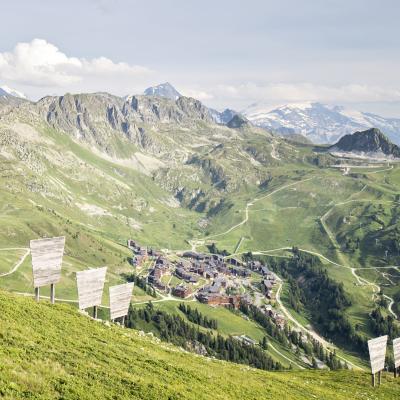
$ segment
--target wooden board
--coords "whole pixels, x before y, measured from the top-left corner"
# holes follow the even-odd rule
[[[386,335],[368,341],[369,355],[370,355],[371,371],[374,374],[384,369],[387,344],[388,336]]]
[[[393,342],[394,360],[395,368],[399,368],[400,366],[400,337],[395,339],[394,338]]]
[[[52,238],[48,238],[35,240],[30,240],[30,246],[32,258],[32,263],[34,286],[34,288],[56,283],[60,280],[63,254],[65,245],[65,237],[56,237]]]
[[[103,291],[107,267],[102,268],[85,270],[76,272],[77,280],[78,293],[79,303],[79,308],[84,309],[90,307],[97,306],[101,305]]]
[[[124,284],[113,286],[109,288],[110,306],[110,317],[112,320],[119,317],[126,316],[128,313],[129,307],[131,300],[134,283],[128,283]]]

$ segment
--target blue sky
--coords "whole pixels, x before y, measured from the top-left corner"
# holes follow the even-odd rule
[[[196,97],[208,105],[218,108],[230,107],[240,110],[257,101],[268,107],[293,102],[316,101],[344,105],[389,116],[400,116],[400,2],[392,0],[375,1],[371,0],[283,0],[277,1],[239,0],[154,0],[150,2],[131,0],[71,0],[67,1],[31,0],[15,0],[2,3],[0,31],[0,82],[24,92],[33,99],[49,94],[62,94],[66,92],[105,91],[120,95],[142,92],[148,86],[168,81],[184,94]]]

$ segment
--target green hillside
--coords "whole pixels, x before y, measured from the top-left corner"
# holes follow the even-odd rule
[[[61,280],[56,289],[57,301],[77,303],[75,272],[89,268],[108,266],[103,305],[108,305],[108,286],[126,281],[124,275],[135,272],[129,262],[132,252],[126,248],[126,239],[133,238],[141,244],[161,250],[166,257],[174,260],[184,250],[208,251],[207,245],[215,244],[216,248],[240,256],[248,252],[265,258],[268,264],[273,257],[290,259],[292,246],[319,258],[329,277],[342,286],[352,304],[344,310],[352,329],[365,340],[388,332],[371,324],[370,313],[379,306],[384,315],[396,320],[400,312],[400,257],[399,234],[400,169],[396,160],[385,162],[340,158],[326,152],[326,148],[285,140],[264,130],[249,125],[235,130],[212,122],[202,104],[188,98],[175,101],[141,96],[129,100],[105,94],[84,94],[45,98],[36,103],[25,102],[9,111],[0,111],[0,288],[26,296],[33,295],[31,259],[29,253],[29,239],[66,235],[66,244]],[[325,333],[318,330],[318,323],[304,304],[295,309],[291,303],[287,279],[282,276],[282,296],[271,303],[283,314],[291,327],[312,335]],[[202,312],[219,320],[219,334],[247,334],[259,341],[266,332],[242,316],[231,318],[231,313],[197,305]],[[287,367],[292,360],[304,367],[304,360],[290,348],[276,344],[276,350],[268,349],[272,357]],[[338,354],[356,366],[366,367],[366,354],[345,347],[335,339],[324,337],[334,341]],[[177,310],[172,297],[157,293],[157,307],[169,311]],[[133,300],[139,306],[152,298],[136,285]],[[163,281],[175,285],[182,281],[168,274]],[[151,263],[137,272],[145,278]],[[41,295],[49,296],[48,288],[43,288]],[[260,284],[260,275],[254,283]]]
[[[400,380],[395,381],[391,374],[384,374],[382,387],[371,388],[369,374],[348,371],[332,372],[265,372],[234,364],[208,359],[191,354],[138,332],[93,321],[79,314],[75,308],[67,305],[51,305],[44,302],[38,304],[31,300],[0,291],[0,397],[7,399],[158,399],[311,399],[396,399],[400,390]]]

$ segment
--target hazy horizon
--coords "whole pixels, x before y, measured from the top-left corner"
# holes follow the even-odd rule
[[[56,3],[46,0],[36,3],[25,0],[17,0],[2,6],[2,21],[0,43],[0,86],[6,85],[22,92],[34,100],[47,95],[59,95],[69,92],[94,92],[105,91],[119,96],[142,93],[145,88],[168,81],[183,94],[197,98],[207,105],[221,110],[226,107],[241,110],[256,102],[264,104],[268,108],[292,102],[317,102],[333,104],[393,117],[400,117],[400,78],[398,74],[400,30],[397,21],[400,14],[400,3],[390,0],[378,4],[371,0],[317,2],[285,0],[278,5],[274,2],[250,0],[244,8],[242,2],[222,0],[216,3],[207,0],[200,3],[193,1],[161,1],[145,4],[137,1],[117,0],[72,0],[67,3]]]

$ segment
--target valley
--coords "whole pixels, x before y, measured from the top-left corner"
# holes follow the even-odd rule
[[[324,147],[293,142],[247,124],[234,128],[215,124],[200,103],[193,99],[168,100],[159,98],[131,97],[125,100],[106,94],[46,98],[35,104],[27,102],[1,114],[0,181],[1,192],[0,207],[0,288],[29,297],[33,295],[31,266],[28,245],[31,238],[65,235],[67,242],[61,281],[56,290],[57,301],[73,304],[77,302],[75,272],[90,267],[108,266],[103,312],[107,316],[108,286],[123,282],[131,273],[146,280],[155,262],[155,258],[136,268],[131,264],[132,252],[125,244],[130,237],[148,248],[154,248],[174,265],[185,251],[210,254],[210,245],[222,252],[225,261],[236,259],[241,263],[246,256],[261,258],[266,265],[275,265],[280,260],[292,260],[294,248],[307,255],[316,257],[321,268],[334,283],[342,286],[350,304],[343,311],[353,330],[364,340],[376,334],[371,327],[370,314],[377,306],[385,317],[392,316],[396,321],[399,313],[397,306],[400,257],[398,249],[398,206],[400,170],[396,162],[377,163],[345,159],[330,154]],[[219,324],[214,333],[225,337],[245,335],[256,342],[269,338],[266,354],[285,368],[311,368],[312,357],[286,343],[266,333],[265,328],[244,314],[199,303],[196,298],[202,288],[213,283],[212,279],[201,279],[188,298],[182,299],[171,294],[172,289],[184,281],[176,277],[174,267],[161,281],[167,290],[156,290],[154,296],[135,284],[132,306],[136,309],[144,308],[150,300],[155,308],[169,313],[182,315],[178,308],[181,302],[193,305],[206,315],[215,318]],[[259,289],[262,276],[254,274],[250,285],[241,281],[238,287],[253,300],[249,303],[260,307],[271,306],[282,315],[288,328],[316,341],[350,368],[367,370],[366,354],[324,336],[305,302],[294,310],[287,279],[274,269],[278,280],[270,300]],[[144,324],[143,329],[157,332],[156,327]],[[44,289],[42,295],[46,299],[50,293]]]

